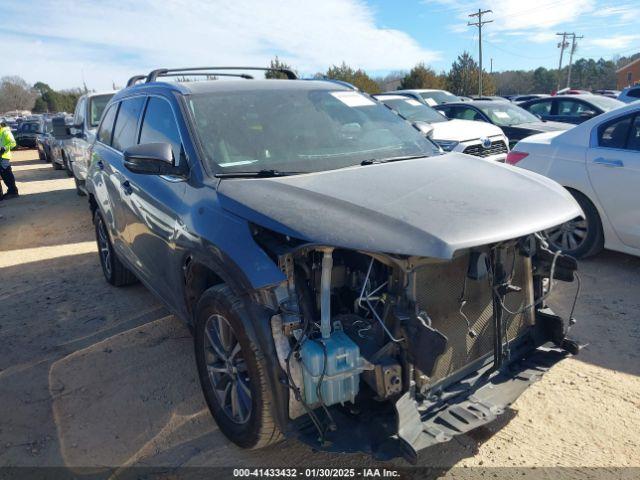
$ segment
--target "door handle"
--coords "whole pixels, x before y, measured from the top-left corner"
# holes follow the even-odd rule
[[[127,180],[122,183],[121,186],[123,190],[126,195],[130,195],[132,192],[133,191],[131,185],[129,181]]]
[[[100,161],[97,161],[97,166],[102,170],[104,170],[104,162],[103,164],[102,160],[98,160]]]
[[[606,166],[613,167],[623,167],[624,163],[620,160],[614,159],[607,159],[602,157],[598,157],[593,160],[593,163]]]

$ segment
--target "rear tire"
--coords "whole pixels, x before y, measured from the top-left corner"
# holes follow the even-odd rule
[[[104,276],[108,283],[115,286],[124,286],[137,283],[137,279],[131,271],[125,267],[118,257],[113,247],[109,237],[108,230],[101,214],[96,210],[94,220],[98,250],[101,265]]]
[[[270,393],[264,365],[258,360],[258,348],[245,333],[242,319],[246,314],[241,300],[233,294],[226,285],[216,285],[205,291],[198,302],[195,313],[195,324],[194,347],[200,381],[207,405],[219,428],[228,439],[242,448],[255,449],[266,447],[281,440],[282,435],[271,413],[272,396]]]
[[[593,204],[586,196],[579,192],[573,190],[569,190],[582,209],[585,215],[585,220],[579,217],[563,224],[548,230],[545,233],[552,249],[561,251],[576,258],[586,258],[594,255],[600,252],[604,247],[604,238],[603,229],[600,217],[596,208]]]
[[[56,170],[61,170],[62,168],[62,166],[58,163],[55,160],[54,162],[53,160],[52,165],[55,171]]]

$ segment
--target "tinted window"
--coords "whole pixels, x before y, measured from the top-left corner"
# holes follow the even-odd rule
[[[113,135],[112,146],[119,151],[123,151],[127,148],[136,144],[136,138],[138,121],[144,104],[144,97],[137,97],[122,101],[118,112]]]
[[[107,145],[111,145],[111,139],[113,128],[115,118],[118,104],[116,103],[111,105],[105,114],[102,122],[98,131],[97,140]]]
[[[582,113],[588,111],[593,111],[595,108],[582,102],[570,100],[559,100],[557,110],[557,115],[566,116],[578,116]]]
[[[90,126],[95,127],[99,124],[102,115],[106,106],[109,101],[113,96],[112,94],[108,95],[103,95],[91,97],[89,101],[89,122]]]
[[[625,117],[625,118],[612,121],[599,127],[598,136],[598,143],[600,147],[613,148],[625,148],[628,133],[631,122],[631,117]]]
[[[545,115],[549,115],[551,111],[552,102],[550,101],[543,101],[532,104],[525,108],[531,113],[535,115],[539,115],[541,116]]]
[[[627,96],[636,98],[640,98],[640,88],[636,88],[638,89],[632,89],[627,92]]]
[[[631,150],[640,151],[640,115],[636,115],[636,116],[632,124],[630,129],[629,136],[627,144],[627,149]]]
[[[463,107],[452,107],[451,112],[448,116],[451,118],[467,120],[478,121],[485,121],[481,114],[473,108]]]
[[[162,142],[171,144],[173,149],[174,159],[180,160],[181,143],[179,133],[171,107],[167,101],[152,96],[149,100],[141,129],[140,139],[139,144],[152,143],[158,143]]]

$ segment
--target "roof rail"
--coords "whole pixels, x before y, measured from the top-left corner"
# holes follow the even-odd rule
[[[192,73],[185,74],[179,73],[173,73],[159,74],[158,77],[173,77],[194,76],[205,76],[218,77],[222,76],[229,77],[235,77],[247,79],[254,79],[252,75],[238,73],[238,74],[231,73],[215,72],[196,72]],[[127,87],[133,86],[140,81],[146,79],[148,75],[137,75],[130,78],[127,84]]]
[[[360,91],[356,86],[346,81],[337,79],[329,78],[325,77],[327,76],[323,76],[319,78],[312,78],[308,80],[320,80],[335,83],[346,87],[352,90],[356,91]]]
[[[297,75],[292,70],[275,68],[261,67],[226,67],[195,67],[185,68],[163,69],[156,69],[149,73],[146,78],[146,83],[155,82],[159,76],[168,76],[169,73],[173,76],[188,75],[215,75],[214,71],[225,70],[239,70],[268,71],[279,72],[286,75],[288,79],[298,79]],[[199,73],[191,73],[193,72],[201,72]]]
[[[146,77],[146,75],[134,75],[136,76],[132,76],[128,81],[126,85],[127,88],[132,86],[139,82],[140,81],[145,79]]]

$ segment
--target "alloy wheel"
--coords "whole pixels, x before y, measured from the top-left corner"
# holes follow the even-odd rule
[[[546,231],[546,236],[551,245],[557,249],[564,251],[574,251],[583,245],[587,238],[588,230],[589,226],[587,221],[588,220],[578,217]]]
[[[205,325],[205,335],[204,340],[205,360],[208,376],[219,404],[222,409],[229,419],[237,424],[244,424],[249,420],[252,407],[251,385],[245,360],[236,335],[229,323],[222,315],[214,314],[209,317]]]
[[[99,252],[102,261],[102,265],[106,275],[109,279],[111,276],[111,248],[108,239],[106,229],[104,223],[101,218],[99,218],[97,232]]]

